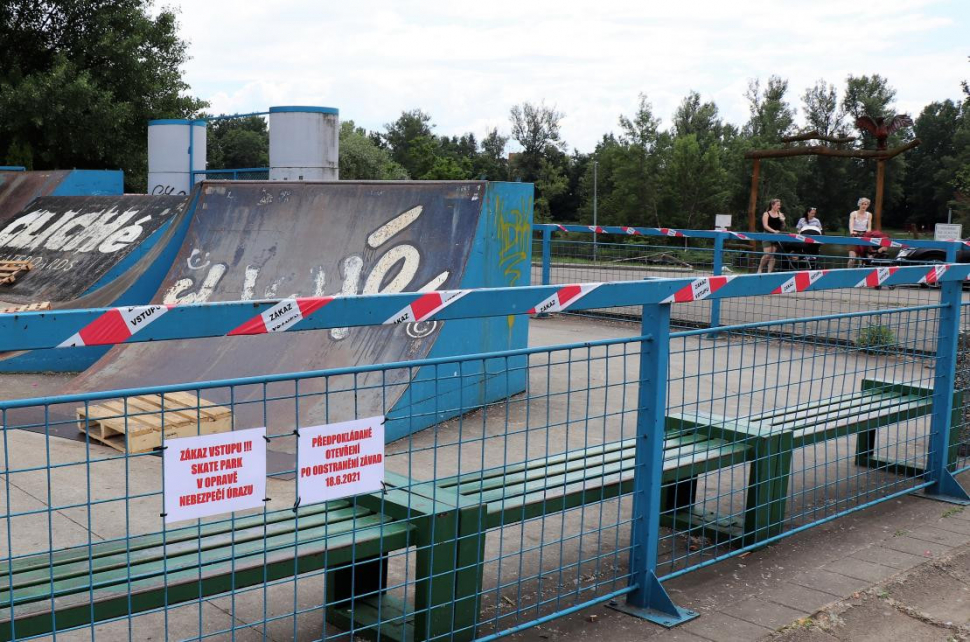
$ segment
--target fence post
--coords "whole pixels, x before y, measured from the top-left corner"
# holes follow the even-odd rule
[[[676,606],[656,576],[659,536],[661,488],[663,466],[667,376],[670,324],[670,305],[648,304],[642,308],[642,332],[638,405],[637,412],[630,569],[630,581],[635,590],[627,595],[626,603],[613,606],[618,610],[670,628],[697,617],[697,613]]]
[[[714,249],[712,271],[712,275],[719,276],[723,273],[724,235],[718,234],[714,240]],[[716,298],[711,301],[710,327],[713,328],[720,326],[720,313],[721,303],[720,299]],[[716,335],[705,335],[712,338]]]
[[[551,226],[542,226],[541,261],[541,285],[550,285],[551,253],[551,242],[552,230]],[[549,316],[548,313],[539,313],[536,318],[544,318]]]
[[[939,500],[962,504],[970,504],[970,496],[956,480],[949,468],[950,433],[954,423],[954,398],[956,367],[956,358],[959,340],[961,306],[962,302],[962,280],[946,281],[941,284],[941,304],[937,346],[933,394],[933,412],[931,418],[929,450],[926,465],[926,480],[934,483],[925,489],[925,495]],[[958,245],[954,242],[947,250],[947,263],[956,263]]]

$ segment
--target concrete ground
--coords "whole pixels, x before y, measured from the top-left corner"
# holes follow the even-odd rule
[[[907,495],[821,525],[742,556],[728,558],[670,580],[665,584],[679,605],[698,611],[702,617],[670,631],[598,605],[516,634],[519,640],[754,640],[773,635],[820,635],[819,640],[865,639],[868,609],[887,609],[897,623],[889,630],[916,631],[896,638],[883,632],[880,639],[960,639],[965,632],[945,623],[962,623],[963,603],[953,598],[934,611],[929,596],[958,594],[954,584],[936,592],[947,580],[940,569],[961,567],[963,547],[970,544],[970,511]],[[387,467],[423,479],[535,457],[630,436],[637,403],[638,342],[537,355],[530,362],[530,394],[448,422],[388,448]],[[0,531],[0,548],[22,554],[159,529],[157,496],[127,501],[123,498],[158,490],[160,459],[149,455],[126,461],[105,447],[11,430],[5,442],[5,457],[26,472],[9,475],[11,484],[0,487],[15,512],[31,513]],[[692,337],[673,342],[670,364],[671,406],[682,411],[697,407],[728,414],[744,403],[747,411],[804,401],[813,381],[826,396],[854,388],[865,374],[882,372],[908,381],[932,376],[923,363],[896,355],[872,355],[816,346],[797,346],[769,340],[709,340]],[[507,618],[563,586],[542,585],[550,567],[575,566],[578,582],[598,582],[611,573],[623,575],[629,504],[626,500],[493,531],[487,539],[483,620],[515,624]],[[319,578],[279,584],[273,593],[255,591],[176,610],[169,618],[169,637],[186,637],[229,624],[243,627],[237,638],[314,639],[320,636],[320,617],[311,610],[320,593]],[[787,524],[789,530],[848,508],[857,498],[872,500],[907,487],[907,479],[873,471],[860,476],[851,461],[851,442],[841,438],[797,454]],[[638,325],[556,317],[533,322],[529,343],[544,346],[636,337]],[[736,512],[744,501],[744,468],[738,467],[705,479],[697,493],[706,508]],[[691,542],[668,534],[661,546],[665,572],[711,560],[730,551],[706,541]],[[926,422],[911,420],[879,435],[894,454],[919,463],[925,449]],[[54,394],[70,376],[0,376],[0,399]],[[161,614],[136,618],[132,630],[116,624],[98,628],[97,640],[126,639],[147,631],[160,638]],[[283,505],[293,504],[293,482],[272,479],[268,494]],[[266,629],[245,624],[263,618],[262,603],[281,616]],[[297,623],[284,616],[295,601],[309,613]],[[534,579],[506,590],[516,573]],[[91,511],[83,507],[89,499],[106,500]],[[89,472],[96,482],[92,487],[80,482]],[[518,554],[524,547],[539,551],[539,556]],[[592,553],[596,554],[595,573],[587,568]],[[49,479],[43,469],[50,463],[57,464]],[[88,456],[106,459],[91,467]],[[73,506],[47,513],[46,506]]]

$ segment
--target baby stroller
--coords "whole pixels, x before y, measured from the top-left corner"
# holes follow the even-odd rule
[[[801,267],[795,269],[800,269],[817,270],[819,267],[819,255],[821,248],[821,243],[798,243],[797,245],[795,262]],[[805,226],[799,233],[804,236],[815,236],[823,234],[819,228],[812,226]]]
[[[820,249],[820,244],[816,243],[788,242],[778,244],[776,271],[789,271],[812,270],[817,269],[819,262],[818,256]],[[814,227],[804,227],[798,234],[805,236],[821,235],[821,231]]]

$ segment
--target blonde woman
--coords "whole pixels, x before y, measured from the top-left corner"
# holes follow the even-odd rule
[[[785,216],[781,211],[781,200],[776,198],[769,201],[769,209],[763,213],[761,222],[762,222],[763,231],[767,233],[782,233],[785,227]],[[780,243],[765,241],[763,244],[763,255],[760,261],[757,273],[762,273],[767,263],[767,272],[772,272],[775,265],[775,252],[780,249]]]
[[[863,197],[858,200],[857,205],[858,209],[850,213],[849,222],[849,229],[850,235],[854,237],[861,236],[872,231],[872,214],[868,210],[871,201],[868,198]]]

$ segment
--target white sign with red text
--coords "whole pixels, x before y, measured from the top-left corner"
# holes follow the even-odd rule
[[[384,477],[384,417],[378,416],[332,424],[299,429],[298,476],[298,488],[299,502],[311,504],[382,490]]]
[[[166,440],[163,457],[165,522],[170,523],[261,507],[266,496],[266,454],[265,427],[230,432]]]

